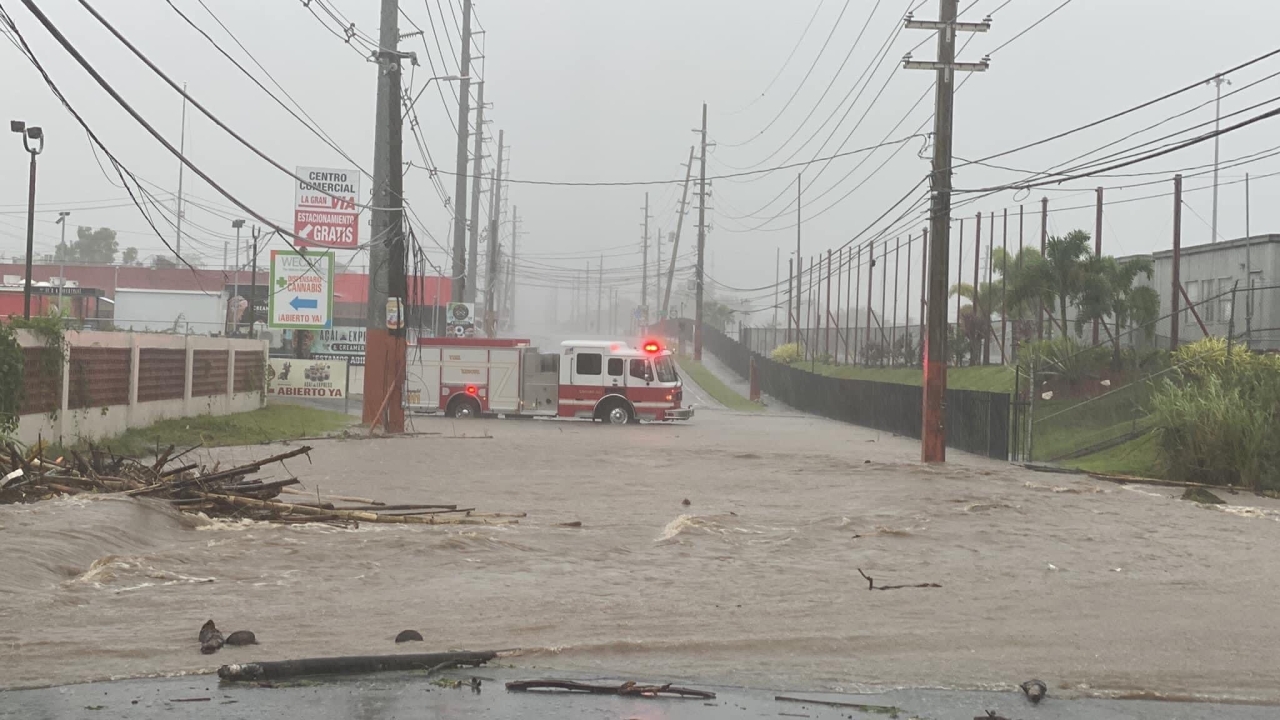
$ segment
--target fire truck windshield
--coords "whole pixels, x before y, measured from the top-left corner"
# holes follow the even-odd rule
[[[655,359],[654,363],[656,372],[657,381],[665,383],[675,382],[679,379],[670,356],[664,356]]]

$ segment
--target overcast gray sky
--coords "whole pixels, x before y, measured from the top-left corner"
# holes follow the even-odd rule
[[[703,102],[709,103],[709,176],[812,159],[931,129],[932,94],[910,111],[932,81],[932,73],[901,70],[901,56],[929,34],[904,30],[880,53],[916,0],[654,0],[637,4],[599,0],[478,0],[490,127],[507,131],[513,179],[607,181],[681,178]],[[956,97],[955,155],[972,160],[1074,128],[1273,50],[1280,6],[1265,0],[1076,0],[993,55],[990,72],[968,77]],[[338,145],[365,168],[372,168],[375,68],[298,2],[204,1]],[[200,101],[285,166],[352,166],[286,114],[180,19],[166,0],[96,1],[94,5]],[[0,115],[44,126],[49,140],[40,161],[36,251],[50,253],[57,240],[56,212],[71,209],[73,225],[110,226],[145,256],[165,250],[114,179],[100,170],[84,134],[12,44],[0,41]],[[521,250],[535,263],[580,267],[604,254],[607,279],[638,278],[642,206],[649,192],[653,232],[674,230],[679,185],[625,188],[516,186],[508,187],[522,224]],[[846,157],[805,169],[804,255],[843,245],[907,193],[929,170],[923,138],[875,153]],[[773,283],[776,248],[784,266],[795,245],[794,170],[714,183],[708,251],[714,279],[744,289]],[[128,167],[169,194],[177,188],[178,163],[98,88],[17,0],[2,0],[37,55],[74,105]],[[99,26],[75,0],[46,0],[39,5],[137,109],[176,144],[182,101]],[[191,109],[186,144],[192,160],[256,210],[287,223],[293,200],[293,180],[262,162]],[[1092,178],[1022,195],[1006,192],[956,210],[956,217],[1028,205],[1027,238],[1035,238],[1039,197],[1049,195],[1052,207],[1092,206],[1092,189],[1160,179],[1162,184],[1108,191],[1108,202],[1170,192],[1173,169],[1201,172],[1213,159],[1212,142],[1117,172],[1153,175]],[[992,162],[1023,170],[1043,170],[1214,98],[1212,87],[1203,87],[1128,117]],[[425,58],[430,52],[438,73],[457,72],[459,0],[404,0],[401,31],[426,30],[401,44],[419,55],[414,91],[433,73]],[[1172,199],[1161,197],[1106,208],[1106,252],[1121,255],[1166,248],[1171,240]],[[963,18],[976,21],[993,12],[992,31],[973,38],[962,59],[977,61],[1059,6],[1062,0],[976,0]],[[17,135],[0,140],[0,255],[21,255],[26,196],[26,158]],[[189,205],[184,252],[220,267],[224,242],[233,240],[226,200],[187,172],[186,191],[217,213]],[[454,91],[446,84],[443,101],[432,86],[417,105],[425,144],[442,169],[454,169]],[[414,169],[405,184],[417,216],[440,244],[448,247],[450,215],[424,171]],[[1183,242],[1208,242],[1211,207],[1208,175],[1189,178]],[[1277,119],[1223,137],[1223,162],[1274,147]],[[1276,229],[1280,175],[1254,182],[1252,228],[1257,233]],[[1244,229],[1242,185],[1222,186],[1220,235],[1238,238]],[[171,1],[268,83],[196,0]],[[377,36],[376,1],[327,0],[363,33]],[[1113,152],[1214,118],[1211,104],[1111,148]],[[956,172],[956,187],[972,188],[1019,179],[1018,173],[969,165]],[[1280,80],[1268,80],[1223,100],[1224,115],[1273,98]],[[1051,233],[1093,226],[1092,208],[1050,214]],[[1223,182],[1280,171],[1280,158],[1223,170]],[[1278,57],[1238,73],[1226,93],[1280,70]],[[405,159],[424,162],[406,131]],[[444,264],[444,251],[423,237],[434,261]],[[683,245],[692,248],[694,214],[688,216]],[[921,60],[935,53],[930,40],[914,53]],[[935,17],[938,3],[929,1],[916,14]],[[785,66],[816,8],[816,20]],[[1233,122],[1272,108],[1270,104],[1234,117]],[[919,214],[900,234],[923,227]]]

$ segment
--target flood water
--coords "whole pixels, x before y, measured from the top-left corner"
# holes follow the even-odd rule
[[[917,443],[868,430],[806,417],[704,411],[687,426],[606,427],[562,422],[418,420],[415,429],[440,435],[384,440],[323,441],[288,467],[309,489],[371,497],[394,503],[448,502],[485,511],[528,512],[518,525],[498,527],[362,526],[356,529],[205,520],[150,501],[80,498],[0,509],[0,685],[10,688],[208,670],[226,662],[454,648],[520,650],[512,661],[524,666],[632,672],[636,677],[841,690],[896,687],[1005,688],[1038,676],[1057,694],[1154,693],[1280,701],[1280,616],[1273,611],[1280,586],[1280,509],[1252,495],[1230,495],[1227,509],[1195,506],[1160,488],[1128,488],[1074,476],[1040,474],[966,456],[938,469],[916,465]],[[210,617],[225,631],[253,629],[261,645],[200,655],[195,635]],[[219,450],[223,464],[277,453],[279,446]],[[942,587],[869,591],[859,568],[879,585],[937,583]],[[394,646],[396,633],[418,629],[427,641]]]

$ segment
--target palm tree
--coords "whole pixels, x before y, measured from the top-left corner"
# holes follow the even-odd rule
[[[1052,237],[1047,240],[1044,260],[1048,265],[1046,278],[1049,282],[1049,288],[1058,301],[1059,319],[1065,333],[1067,307],[1070,300],[1078,297],[1083,287],[1086,274],[1085,265],[1090,253],[1089,242],[1092,236],[1085,230],[1073,230],[1064,237]],[[1052,322],[1049,329],[1052,335]]]
[[[1159,312],[1159,296],[1150,286],[1134,286],[1135,282],[1140,275],[1150,280],[1154,273],[1151,258],[1133,258],[1122,264],[1109,257],[1091,258],[1084,264],[1084,272],[1079,294],[1079,312],[1076,322],[1076,334],[1082,334],[1085,322],[1094,320],[1105,321],[1108,315],[1114,320],[1115,333],[1112,338],[1114,351],[1113,362],[1118,369],[1120,362],[1120,342],[1121,328],[1133,322],[1145,328],[1144,335],[1149,339],[1154,333],[1154,324]]]
[[[1049,280],[1049,266],[1036,248],[1025,248],[1014,257],[1005,258],[1001,255],[995,256],[998,266],[1008,268],[1008,276],[1004,283],[1002,310],[1012,320],[1014,327],[1012,341],[1015,354],[1018,342],[1032,337],[1040,320],[1040,307],[1047,305],[1052,306],[1054,299]],[[996,253],[1004,252],[997,248]]]

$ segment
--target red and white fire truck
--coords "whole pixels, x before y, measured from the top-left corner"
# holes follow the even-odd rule
[[[405,411],[416,413],[438,413],[460,418],[487,415],[592,419],[614,424],[648,421],[684,420],[693,416],[693,407],[682,407],[683,387],[672,354],[655,340],[645,340],[638,349],[622,341],[564,341],[559,352],[542,353],[527,340],[468,338],[422,338],[409,350],[405,394]]]

